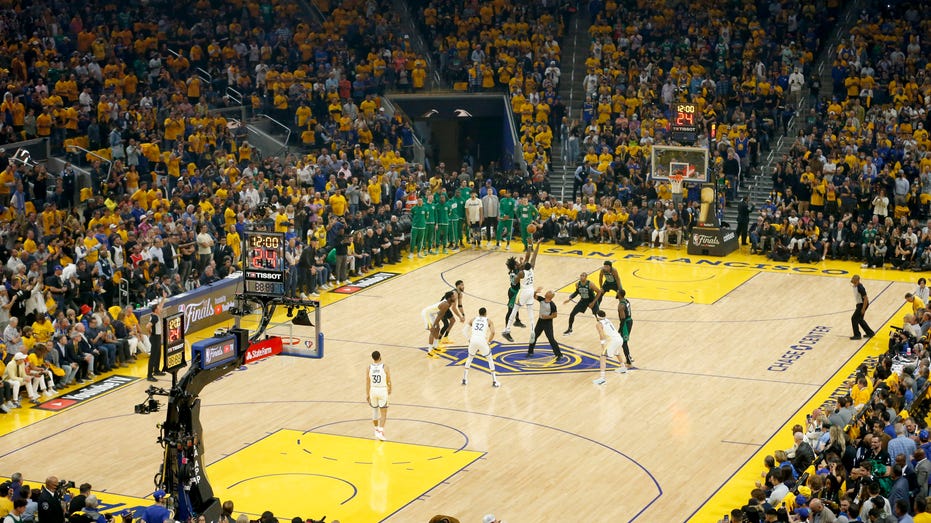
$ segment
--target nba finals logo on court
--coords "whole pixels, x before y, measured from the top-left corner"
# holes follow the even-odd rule
[[[492,341],[491,346],[496,372],[500,375],[539,374],[549,374],[575,372],[597,371],[599,367],[599,360],[598,356],[583,350],[560,343],[561,351],[564,357],[558,362],[554,362],[554,356],[548,344],[539,344],[535,347],[533,356],[527,356],[528,347],[527,343],[503,344]],[[448,366],[463,365],[468,357],[468,346],[451,346],[438,355],[452,362]],[[484,358],[476,357],[472,363],[472,368],[488,373],[489,369]],[[617,366],[609,364],[610,368]]]

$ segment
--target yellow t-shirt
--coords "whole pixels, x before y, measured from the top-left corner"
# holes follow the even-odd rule
[[[51,339],[54,333],[54,328],[51,321],[45,321],[41,323],[37,321],[32,324],[33,333],[36,341],[43,343],[48,343]]]

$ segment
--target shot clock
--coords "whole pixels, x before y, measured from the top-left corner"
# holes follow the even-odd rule
[[[285,292],[285,276],[286,268],[284,255],[285,239],[282,233],[259,231],[245,231],[244,236],[243,260],[244,274],[244,294],[252,296],[263,296],[282,297]]]
[[[697,140],[697,136],[699,128],[698,121],[696,117],[697,108],[694,104],[678,103],[676,108],[672,123],[670,127],[671,136],[672,140],[685,144],[693,143]]]
[[[164,348],[163,371],[168,372],[172,372],[181,368],[186,364],[185,353],[184,316],[182,311],[177,313],[163,318],[163,342]]]

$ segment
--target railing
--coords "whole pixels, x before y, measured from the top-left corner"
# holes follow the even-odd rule
[[[246,120],[249,116],[249,106],[238,105],[237,106],[225,107],[218,107],[208,110],[208,114],[215,115],[221,115],[227,118],[227,120]]]
[[[513,161],[515,165],[521,169],[522,174],[527,175],[529,171],[527,163],[523,153],[521,140],[518,131],[519,127],[517,127],[509,97],[506,93],[503,97],[506,110],[505,113],[509,123],[509,127],[511,131],[511,136],[514,143]]]
[[[213,77],[209,72],[200,67],[196,67],[195,71],[198,77],[209,86],[210,90],[212,90],[212,81]],[[180,53],[170,48],[167,48],[167,51],[176,58],[181,58],[182,56]]]
[[[34,165],[48,160],[51,155],[51,148],[49,138],[36,138],[23,141],[4,144],[1,146],[8,152],[14,151],[11,160],[22,164]]]
[[[200,67],[198,67],[195,69],[202,81],[203,81],[209,86],[211,91],[213,87],[213,76],[207,71]]]
[[[422,141],[412,129],[413,142],[410,162],[423,165],[425,158],[425,148]],[[382,105],[385,109],[386,116],[390,119],[393,119],[396,113],[400,112],[400,109],[386,97],[382,99]]]
[[[285,131],[283,143],[286,148],[293,130],[288,126],[284,124],[272,117],[264,113],[260,113],[256,117],[266,119],[281,128]]]
[[[105,157],[97,153],[73,144],[66,147],[66,152],[76,155],[78,159],[86,160],[83,162],[74,161],[74,163],[79,166],[88,166],[93,162],[87,160],[87,156],[92,157],[107,165],[106,175],[102,183],[105,183],[109,180],[113,162]],[[76,153],[79,151],[86,154],[83,158]]]
[[[242,93],[232,87],[227,87],[226,92],[226,98],[238,105],[244,105],[244,97]]]

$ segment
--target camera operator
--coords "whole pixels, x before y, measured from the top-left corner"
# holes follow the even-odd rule
[[[59,479],[55,476],[50,476],[46,480],[41,492],[37,500],[38,506],[38,518],[43,523],[64,523],[65,517],[62,495],[66,489],[59,489],[60,485]]]
[[[910,349],[916,345],[921,335],[921,327],[917,323],[916,318],[914,314],[906,314],[904,320],[904,324],[901,329],[893,328],[888,344],[889,353],[894,357],[911,351]]]

